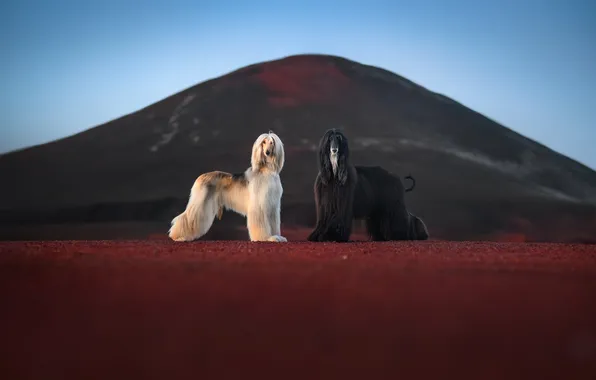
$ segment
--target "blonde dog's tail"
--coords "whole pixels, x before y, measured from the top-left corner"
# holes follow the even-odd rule
[[[190,241],[198,239],[207,233],[211,227],[216,216],[221,219],[224,208],[232,210],[242,215],[246,215],[247,211],[248,197],[247,181],[244,174],[236,175],[219,171],[215,171],[200,175],[192,187],[186,209],[172,220],[168,234],[171,239],[177,241]]]

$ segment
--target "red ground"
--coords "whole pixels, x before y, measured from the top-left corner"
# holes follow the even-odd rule
[[[279,379],[383,378],[469,378],[473,379],[552,378],[565,379],[596,378],[596,246],[504,243],[363,243],[343,244],[216,242],[177,243],[155,241],[147,242],[56,242],[0,243],[0,379],[102,379],[243,378],[250,374]]]

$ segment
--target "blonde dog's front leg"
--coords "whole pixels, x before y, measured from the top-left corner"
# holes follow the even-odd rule
[[[271,196],[271,189],[264,188],[258,189],[258,181],[250,185],[254,186],[250,191],[249,203],[247,209],[247,225],[249,232],[250,241],[260,241],[285,242],[288,240],[279,235],[280,223],[280,217],[279,196]]]
[[[249,237],[251,241],[259,241],[282,242],[287,242],[286,238],[272,232],[270,215],[266,215],[265,211],[259,208],[251,209],[249,208],[247,216],[247,225],[249,233]]]
[[[269,212],[269,221],[271,229],[271,236],[268,241],[283,242],[287,242],[287,239],[281,235],[280,224],[280,209],[279,205],[275,205]]]
[[[249,208],[247,215],[247,226],[249,234],[250,241],[267,241],[270,235],[267,230],[266,219],[261,209],[257,208]]]

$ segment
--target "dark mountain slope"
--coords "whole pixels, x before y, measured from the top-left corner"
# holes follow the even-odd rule
[[[427,221],[433,237],[446,239],[515,238],[538,240],[586,240],[596,228],[596,172],[531,140],[526,138],[446,97],[435,93],[388,71],[337,57],[318,55],[301,55],[249,66],[190,88],[127,116],[61,140],[0,156],[0,176],[4,185],[0,189],[1,222],[6,226],[26,223],[31,232],[34,224],[131,221],[163,222],[165,233],[169,219],[183,208],[194,179],[203,172],[218,169],[237,173],[249,166],[251,146],[257,135],[270,129],[278,133],[285,143],[287,158],[282,177],[284,188],[282,219],[285,228],[292,226],[310,227],[314,222],[312,184],[316,175],[316,144],[326,128],[341,127],[349,137],[355,164],[372,165],[380,164],[400,176],[410,173],[417,178],[417,188],[406,196],[410,207]],[[243,221],[227,213],[224,221],[218,222],[213,233],[224,238],[246,238],[245,231],[229,228]],[[14,238],[11,231],[3,238]]]

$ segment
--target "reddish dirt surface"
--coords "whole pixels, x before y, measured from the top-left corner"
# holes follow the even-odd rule
[[[419,242],[346,244],[215,242],[175,243],[168,241],[27,242],[0,243],[0,379],[105,379],[238,378],[257,373],[260,378],[431,378],[512,379],[596,379],[596,245]]]
[[[261,65],[261,72],[256,75],[266,88],[276,96],[269,97],[269,102],[275,106],[296,106],[302,103],[319,103],[333,99],[342,93],[349,80],[339,69],[318,59],[310,57],[294,57],[288,60],[268,62]]]

